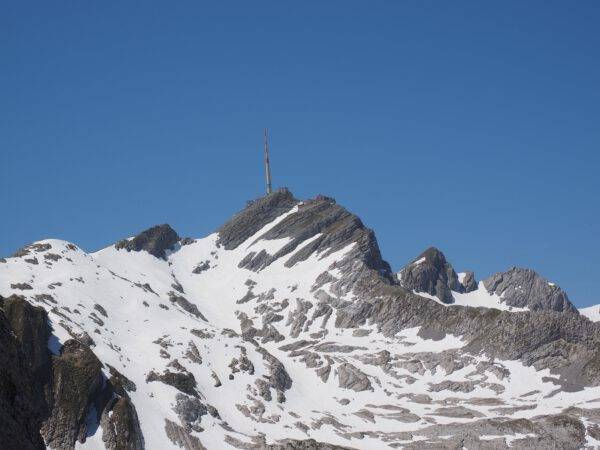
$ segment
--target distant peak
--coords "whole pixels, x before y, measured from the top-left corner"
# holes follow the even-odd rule
[[[485,288],[491,293],[495,293],[501,295],[507,305],[518,307],[528,307],[533,310],[549,310],[563,312],[577,312],[576,308],[572,305],[567,294],[556,284],[549,281],[532,269],[512,266],[505,272],[497,273],[483,281]]]
[[[429,247],[410,263],[401,270],[399,277],[402,285],[408,289],[418,292],[425,292],[431,295],[435,295],[442,301],[446,303],[451,303],[454,301],[452,291],[461,292],[467,292],[475,289],[476,285],[473,273],[469,271],[469,275],[460,280],[452,265],[447,261],[445,255],[440,250],[435,247]]]
[[[157,258],[166,259],[166,250],[173,248],[180,238],[170,225],[166,224],[154,226],[142,232],[130,240],[121,240],[115,244],[115,249],[125,249],[128,251],[146,251]]]
[[[447,261],[445,256],[443,252],[438,249],[438,248],[431,246],[421,253],[416,259],[417,260],[425,258],[425,260],[437,265],[440,264],[444,265]]]

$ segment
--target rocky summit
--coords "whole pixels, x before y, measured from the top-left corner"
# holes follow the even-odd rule
[[[0,445],[2,449],[299,449],[565,449],[598,448],[600,442],[600,307],[577,310],[562,289],[530,269],[512,268],[477,281],[474,272],[456,270],[438,248],[428,248],[396,273],[383,258],[374,232],[332,198],[321,195],[303,202],[284,189],[251,202],[214,233],[203,238],[181,238],[168,224],[156,226],[91,254],[67,241],[48,239],[31,244],[0,261]]]

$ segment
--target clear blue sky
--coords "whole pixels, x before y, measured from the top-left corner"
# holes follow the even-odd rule
[[[479,279],[514,265],[531,267],[563,286],[577,306],[600,303],[599,167],[600,161],[600,1],[471,1],[157,2],[5,2],[0,17],[0,134],[2,147],[0,165],[1,218],[0,254],[6,255],[30,241],[53,236],[70,240],[91,251],[157,223],[169,222],[182,236],[200,237],[212,231],[249,200],[263,194],[262,128],[270,127],[274,184],[289,186],[300,199],[322,193],[334,197],[376,231],[385,258],[397,269],[431,244],[440,247],[457,269],[474,269]]]

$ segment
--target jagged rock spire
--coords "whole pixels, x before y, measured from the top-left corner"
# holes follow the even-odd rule
[[[457,275],[451,264],[447,262],[445,256],[441,251],[434,247],[429,247],[409,264],[400,271],[399,276],[401,283],[405,288],[418,292],[425,292],[431,295],[435,295],[442,301],[446,303],[453,303],[452,291],[465,292],[465,287],[460,283]]]

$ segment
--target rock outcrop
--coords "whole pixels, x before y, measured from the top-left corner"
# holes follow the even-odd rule
[[[527,307],[531,310],[546,310],[564,312],[577,313],[577,309],[571,303],[566,293],[561,288],[545,279],[531,269],[512,267],[507,271],[502,273],[498,273],[483,281],[484,286],[490,293],[494,293],[502,297],[505,303],[510,306],[519,307]]]
[[[358,392],[368,390],[373,390],[369,378],[364,373],[354,366],[348,363],[344,363],[339,365],[337,372],[340,388],[353,390]]]
[[[61,349],[60,355],[52,357],[53,376],[52,383],[51,414],[42,427],[42,433],[47,444],[53,448],[60,449],[72,449],[77,441],[84,442],[88,433],[86,418],[103,384],[103,379],[101,371],[102,364],[89,348],[75,340],[67,340]]]
[[[32,386],[36,395],[36,408],[42,415],[46,415],[48,411],[47,399],[48,393],[47,385],[51,378],[52,367],[50,353],[48,349],[48,343],[51,333],[46,312],[43,308],[34,306],[27,302],[23,297],[12,296],[4,300],[4,311],[12,330],[20,345],[23,356],[35,381]]]
[[[179,390],[179,391],[192,396],[197,396],[198,394],[196,390],[197,384],[193,374],[186,372],[172,372],[166,369],[162,374],[158,374],[155,372],[150,372],[147,377],[146,381],[151,382],[158,381],[174,387]]]
[[[39,431],[40,425],[44,412],[40,405],[41,404],[32,369],[32,365],[26,356],[17,337],[18,330],[14,330],[4,311],[7,302],[14,304],[24,300],[12,296],[9,300],[0,297],[0,424],[0,442],[3,448],[12,449],[35,450],[45,450],[44,442]],[[29,311],[32,306],[22,308]],[[23,323],[29,320],[25,318]]]
[[[136,410],[129,398],[124,397],[113,400],[113,404],[106,407],[102,415],[101,424],[103,431],[102,439],[108,450],[144,450],[144,441],[139,422]]]
[[[457,275],[450,263],[448,263],[443,253],[436,248],[430,247],[422,253],[414,260],[399,272],[399,278],[402,285],[407,289],[418,292],[424,292],[438,297],[439,300],[445,303],[453,303],[452,291],[465,292],[465,286],[459,282]]]
[[[275,219],[279,216],[291,210],[298,202],[289,190],[285,189],[279,189],[271,194],[249,203],[246,208],[235,215],[225,224],[218,230],[219,234],[219,238],[218,243],[228,250],[233,249],[257,232],[267,224]]]
[[[383,260],[374,232],[365,226],[359,218],[341,206],[332,198],[320,195],[299,205],[297,213],[286,217],[263,235],[259,239],[273,239],[290,238],[290,242],[273,255],[273,261],[293,253],[292,257],[287,260],[285,266],[290,267],[314,254],[318,254],[323,257],[343,249],[348,249],[347,257],[363,262],[368,268],[378,271],[381,275],[391,279],[391,270],[389,264]],[[298,246],[310,239],[314,239],[298,251]]]
[[[465,293],[469,293],[478,289],[478,284],[475,278],[474,272],[470,271],[467,271],[462,273],[459,277],[459,281],[463,288]]]
[[[121,240],[114,246],[118,249],[125,249],[128,251],[145,251],[158,258],[165,259],[166,255],[166,250],[173,249],[175,245],[180,239],[177,233],[167,224],[162,224],[150,228],[142,232],[130,240]]]
[[[244,443],[230,436],[227,436],[226,442],[233,447],[245,450],[356,450],[352,447],[340,446],[317,441],[313,439],[300,440],[292,439],[284,439],[275,444],[258,443],[254,444],[250,444]]]
[[[183,427],[165,418],[165,425],[164,429],[166,434],[172,442],[178,446],[183,448],[186,450],[206,450],[206,449],[199,439]]]
[[[272,255],[262,251],[257,254],[249,253],[239,266],[258,272],[280,258],[286,258],[285,267],[291,267],[315,254],[324,257],[345,248],[348,252],[345,259],[363,264],[366,269],[376,271],[391,283],[395,283],[389,264],[383,260],[379,248],[374,232],[365,226],[359,218],[336,203],[333,198],[320,195],[312,199],[299,203],[288,190],[283,189],[251,203],[245,210],[236,215],[219,230],[219,243],[229,249],[233,249],[257,232],[268,223],[297,206],[297,212],[283,218],[275,225],[257,239],[269,240],[289,238],[289,242]],[[307,240],[311,241],[304,246]]]

